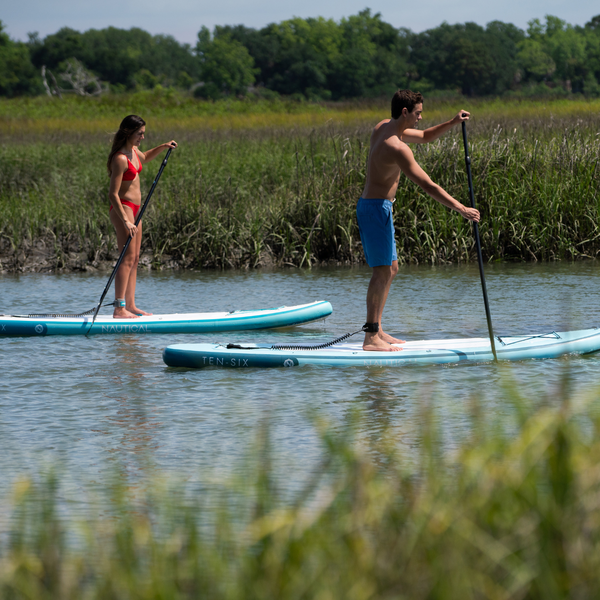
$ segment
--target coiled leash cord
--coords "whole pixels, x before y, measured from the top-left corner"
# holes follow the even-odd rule
[[[379,332],[379,323],[365,323],[361,329],[352,333],[347,333],[340,337],[332,341],[314,346],[292,345],[288,345],[278,344],[271,346],[271,349],[280,350],[321,350],[330,347],[347,339],[359,333],[365,332],[374,333]]]

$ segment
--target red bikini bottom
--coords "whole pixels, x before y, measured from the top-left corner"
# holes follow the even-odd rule
[[[142,205],[136,204],[126,200],[120,199],[122,205],[127,206],[131,208],[133,212],[134,220],[137,216],[137,212],[138,213],[141,206]],[[109,210],[109,213],[113,208],[112,204],[111,203]]]

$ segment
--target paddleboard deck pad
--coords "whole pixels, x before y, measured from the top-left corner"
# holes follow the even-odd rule
[[[106,334],[193,333],[205,333],[286,327],[315,321],[326,317],[332,313],[332,305],[326,301],[319,301],[308,304],[256,310],[239,310],[228,312],[168,314],[162,315],[142,316],[136,319],[116,319],[109,315],[99,315],[92,327],[92,315],[76,317],[39,317],[0,315],[0,336],[28,336]]]
[[[177,344],[169,346],[163,351],[163,360],[168,366],[192,368],[215,367],[245,368],[258,367],[288,367],[310,365],[345,366],[375,366],[398,367],[413,364],[439,364],[471,361],[476,363],[494,360],[489,338],[468,338],[426,341],[409,341],[404,344],[396,344],[403,350],[395,352],[363,351],[362,341],[341,343],[319,350],[295,349],[274,349],[270,344]],[[567,354],[584,354],[600,351],[600,328],[586,330],[515,336],[499,336],[495,338],[495,349],[499,360],[517,360],[554,358]]]

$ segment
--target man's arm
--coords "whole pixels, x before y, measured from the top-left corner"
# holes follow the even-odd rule
[[[411,150],[407,146],[397,150],[397,158],[400,168],[404,174],[430,196],[437,201],[449,208],[456,211],[467,220],[472,221],[479,222],[480,218],[480,214],[478,210],[473,208],[467,207],[455,199],[440,186],[435,184],[415,160]]]
[[[447,122],[434,126],[422,131],[414,129],[406,129],[402,134],[402,141],[409,143],[427,143],[435,140],[448,131],[454,126],[469,119],[470,114],[462,109],[453,119]]]

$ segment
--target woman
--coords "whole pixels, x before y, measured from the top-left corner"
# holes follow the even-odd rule
[[[151,314],[137,308],[135,302],[136,277],[142,237],[142,222],[136,227],[135,220],[141,204],[141,191],[139,175],[142,169],[142,165],[152,160],[167,148],[177,148],[176,141],[171,141],[145,152],[140,151],[139,146],[145,135],[145,122],[140,116],[130,115],[123,119],[113,141],[107,164],[110,180],[109,198],[110,202],[110,219],[116,231],[119,252],[123,248],[129,236],[133,238],[123,259],[115,278],[115,287],[114,318],[138,318],[139,316]]]

